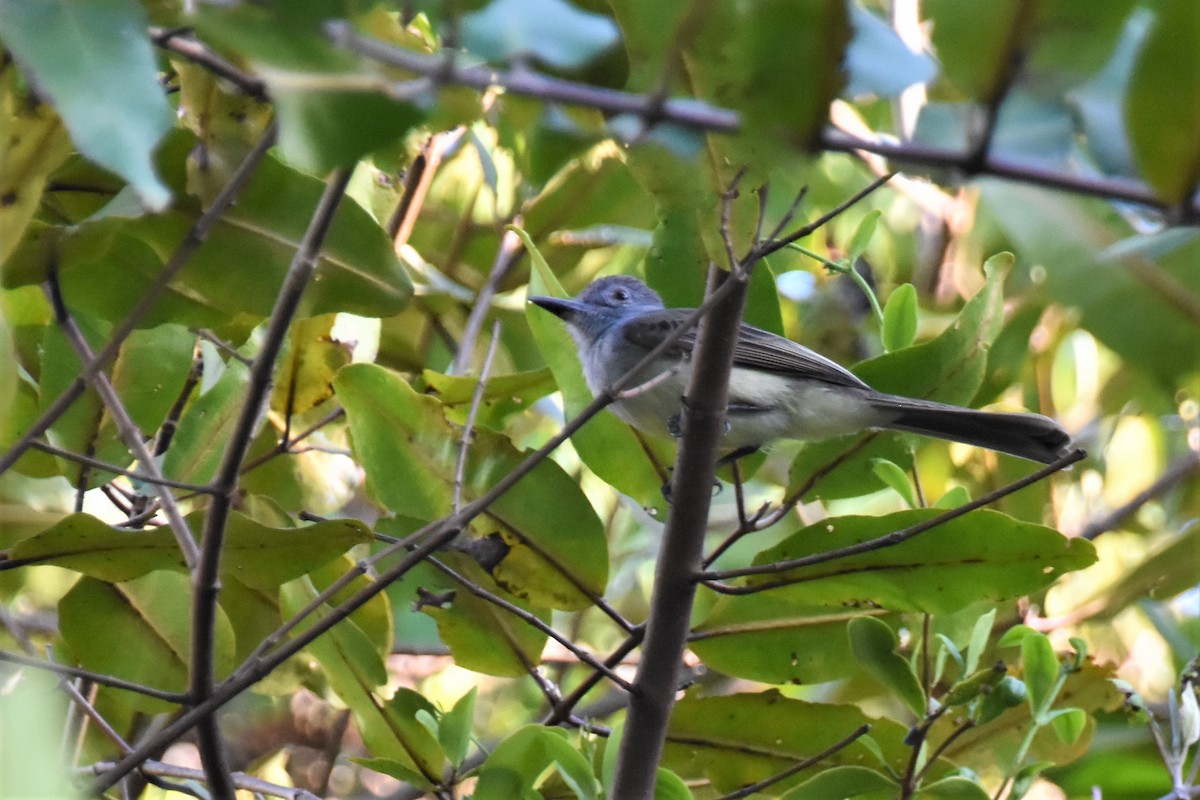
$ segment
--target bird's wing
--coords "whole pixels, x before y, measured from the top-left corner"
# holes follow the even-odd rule
[[[866,384],[837,363],[791,340],[743,323],[734,349],[734,366],[760,370],[797,378],[821,381],[836,385],[869,389]],[[658,311],[642,313],[625,324],[625,336],[630,342],[648,349],[655,347],[683,323],[692,311],[688,309],[665,309]],[[691,354],[696,340],[696,329],[692,328],[678,339],[671,351],[676,354]]]

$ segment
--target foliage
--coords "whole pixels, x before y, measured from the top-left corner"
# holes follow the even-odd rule
[[[403,4],[0,0],[0,660],[19,677],[0,717],[0,795],[62,792],[45,729],[16,734],[6,719],[57,720],[80,791],[160,795],[174,781],[296,797],[291,787],[345,797],[607,797],[646,734],[623,717],[628,692],[650,676],[680,696],[644,770],[656,797],[915,798],[1196,796],[1200,441],[1200,98],[1184,54],[1200,52],[1200,32],[1189,0],[889,3],[840,0],[740,2],[512,0]],[[975,448],[878,431],[816,443],[783,442],[718,473],[701,566],[667,563],[658,570],[699,583],[682,664],[641,662],[655,568],[677,443],[647,440],[595,405],[562,322],[525,303],[528,294],[572,296],[599,274],[640,274],[672,305],[699,305],[708,270],[830,213],[830,220],[758,263],[747,281],[745,319],[815,347],[885,392],[1057,416],[1090,455],[1015,491],[1033,465]],[[198,747],[203,771],[177,765],[182,747]],[[899,168],[886,186],[856,197],[873,179]],[[64,715],[61,696],[88,713]]]

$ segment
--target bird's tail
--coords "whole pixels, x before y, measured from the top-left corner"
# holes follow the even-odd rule
[[[920,434],[978,446],[1043,463],[1051,463],[1070,452],[1071,437],[1054,420],[1038,414],[989,412],[967,409],[934,402],[880,394],[870,397],[870,404],[891,418],[879,427]]]

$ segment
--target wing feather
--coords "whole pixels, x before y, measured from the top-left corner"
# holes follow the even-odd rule
[[[802,379],[815,380],[835,385],[869,389],[866,384],[837,363],[791,340],[743,323],[734,349],[734,365]],[[626,323],[624,333],[627,341],[647,349],[655,347],[683,323],[692,311],[688,309],[665,309],[658,311],[644,313]],[[695,345],[697,331],[693,328],[681,336],[672,349],[675,354],[690,355]]]

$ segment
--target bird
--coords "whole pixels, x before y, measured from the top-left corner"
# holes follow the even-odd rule
[[[877,391],[841,365],[785,337],[742,323],[735,343],[722,448],[729,454],[744,455],[783,439],[819,440],[875,429],[902,431],[978,446],[1048,465],[1071,452],[1071,437],[1057,422],[1040,414],[983,411]],[[596,396],[641,362],[647,354],[687,321],[694,308],[666,308],[660,296],[642,281],[626,274],[596,278],[575,299],[531,296],[528,301],[562,319],[575,341],[587,384]],[[618,418],[652,437],[678,437],[680,414],[689,379],[697,331],[689,329],[632,380],[637,389],[619,396],[609,407]]]

